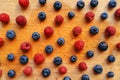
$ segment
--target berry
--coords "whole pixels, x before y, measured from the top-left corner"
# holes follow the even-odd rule
[[[59,66],[59,73],[61,74],[65,74],[67,72],[67,68],[65,66],[61,66],[60,68]]]
[[[40,38],[40,34],[38,32],[34,32],[33,34],[32,32],[32,36],[33,40],[38,40]]]
[[[107,19],[108,18],[108,14],[105,12],[101,14],[101,19]]]
[[[69,76],[65,76],[63,80],[71,80],[71,78]]]
[[[29,5],[29,0],[19,0],[19,5],[23,8],[27,8]]]
[[[111,62],[115,62],[116,59],[114,55],[109,55],[107,58],[108,61]]]
[[[106,51],[108,49],[108,45],[105,41],[101,41],[103,42],[100,42],[98,46],[99,50],[104,51]]]
[[[8,30],[6,33],[6,37],[11,40],[15,38],[16,37],[16,33],[12,30]]]
[[[109,7],[112,8],[116,7],[117,3],[115,0],[110,0],[108,4]]]
[[[105,30],[105,36],[111,36],[115,35],[116,31],[116,29],[112,26],[108,26]]]
[[[90,29],[90,33],[93,35],[97,34],[99,32],[99,28],[96,26],[92,26]]]
[[[64,38],[58,38],[57,43],[60,47],[61,46],[64,45],[65,41]]]
[[[47,37],[51,37],[54,32],[54,29],[52,27],[48,26],[44,29],[44,35]]]
[[[0,47],[3,46],[4,42],[3,38],[0,38]]]
[[[2,70],[0,68],[0,78],[2,75]]]
[[[28,62],[28,57],[24,55],[22,55],[19,59],[20,63],[23,64],[27,64]]]
[[[120,49],[120,41],[119,43],[117,43],[116,47],[119,51]]]
[[[46,68],[45,67],[42,71],[42,75],[45,77],[48,77],[49,76],[51,72],[50,69]]]
[[[53,62],[54,62],[55,65],[58,66],[62,64],[62,58],[60,57],[55,57]]]
[[[88,12],[85,14],[85,18],[87,22],[92,22],[90,21],[94,20],[95,14],[92,12]]]
[[[78,67],[80,71],[88,70],[86,69],[88,68],[86,63],[84,62],[80,62]]]
[[[119,8],[115,11],[114,15],[116,18],[120,18],[120,8]]]
[[[82,30],[82,28],[78,26],[77,26],[75,27],[74,27],[72,31],[74,36],[76,37],[80,35],[78,34],[81,34]]]
[[[21,50],[25,51],[29,51],[31,48],[31,44],[28,42],[22,42],[20,46]]]
[[[92,58],[94,56],[94,52],[92,50],[88,50],[90,51],[87,51],[87,56],[88,58]]]
[[[1,13],[0,16],[0,21],[4,24],[8,24],[10,20],[10,19],[9,15],[5,13]]]
[[[90,80],[89,76],[87,74],[83,74],[85,75],[82,75],[81,80]]]
[[[32,67],[28,66],[27,66],[23,69],[23,72],[26,76],[30,76],[32,73]]]
[[[77,56],[74,55],[70,57],[70,61],[73,63],[77,61]]]
[[[107,77],[110,78],[114,77],[114,72],[110,71],[107,73]]]
[[[54,22],[58,25],[62,24],[64,20],[64,19],[61,15],[57,15],[54,19]]]
[[[81,0],[79,0],[77,3],[77,7],[78,9],[82,9],[85,5],[85,2]]]
[[[20,15],[16,17],[16,22],[18,25],[23,27],[24,26],[27,24],[27,20],[25,16],[21,15]]]
[[[39,0],[39,3],[43,5],[46,4],[46,0]]]
[[[99,4],[98,0],[91,0],[90,3],[91,7],[97,7],[98,3]]]
[[[44,12],[40,12],[38,15],[39,20],[41,20],[41,21],[46,19],[46,13]]]
[[[98,74],[102,73],[103,69],[101,65],[95,65],[94,68],[93,68],[95,73]]]
[[[16,73],[14,70],[9,70],[7,74],[9,75],[7,76],[11,78],[15,77]]]
[[[53,6],[55,10],[60,10],[62,7],[62,3],[60,1],[56,1]]]
[[[68,16],[71,20],[75,15],[74,12],[68,12]]]
[[[45,59],[44,55],[43,55],[39,53],[35,55],[34,58],[34,63],[37,65],[42,64],[45,60]]]
[[[74,47],[75,51],[81,51],[84,47],[85,43],[83,42],[85,41],[79,40],[74,43]]]
[[[13,61],[14,59],[14,54],[10,53],[11,54],[8,54],[7,58],[9,61]]]
[[[51,45],[47,45],[45,48],[45,51],[47,54],[51,54],[53,51],[53,47]]]

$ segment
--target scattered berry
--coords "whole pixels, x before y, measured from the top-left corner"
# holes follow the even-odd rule
[[[60,47],[61,46],[64,45],[65,41],[64,38],[58,38],[57,43]]]
[[[22,42],[20,46],[21,50],[25,51],[29,51],[31,48],[31,44],[28,42]]]
[[[119,8],[115,11],[114,15],[116,18],[120,18],[120,8]]]
[[[81,34],[82,30],[82,28],[78,26],[77,26],[75,27],[74,27],[72,31],[74,36],[76,37],[80,35],[78,34]]]
[[[61,15],[57,15],[54,19],[54,22],[58,25],[62,24],[64,20],[64,19]]]
[[[93,35],[97,34],[99,32],[99,28],[96,26],[92,26],[90,29],[90,33]]]
[[[115,62],[116,59],[114,55],[109,55],[107,58],[108,61],[111,62]]]
[[[99,50],[104,51],[106,51],[108,49],[108,45],[105,41],[101,41],[103,42],[100,42],[98,46]]]
[[[83,74],[85,75],[82,75],[81,80],[90,80],[89,76],[87,74]]]
[[[61,66],[60,68],[59,66],[59,73],[61,74],[65,74],[67,72],[67,68],[65,66]]]
[[[85,18],[87,22],[92,22],[90,21],[94,20],[95,14],[92,12],[88,12],[85,14]]]
[[[94,56],[94,52],[92,50],[88,50],[90,51],[87,51],[87,56],[88,58],[92,58]]]
[[[53,51],[53,47],[51,45],[47,45],[45,48],[45,51],[47,54],[51,54]]]
[[[44,29],[44,35],[47,37],[51,37],[54,32],[54,29],[52,27],[48,26]]]
[[[107,77],[110,78],[114,77],[114,72],[111,71],[107,73]]]
[[[60,57],[55,57],[53,62],[54,62],[55,65],[58,66],[61,64],[62,64],[62,58]]]
[[[29,5],[29,0],[19,0],[19,5],[23,8],[27,8]]]
[[[79,40],[74,43],[74,47],[75,51],[79,51],[83,49],[85,44],[84,41],[80,40]]]
[[[16,37],[16,33],[12,30],[8,30],[6,33],[6,37],[11,40],[15,38]]]
[[[38,15],[39,20],[41,20],[41,21],[46,19],[46,13],[44,12],[40,12]]]
[[[0,22],[2,22],[4,24],[8,24],[10,20],[10,19],[9,15],[5,13],[1,13],[0,16]]]
[[[9,70],[8,73],[8,77],[12,78],[15,77],[16,73],[14,70]]]
[[[117,3],[115,0],[110,0],[108,4],[109,7],[112,8],[116,7]]]
[[[119,51],[120,49],[120,41],[119,43],[117,43],[116,47]]]
[[[43,5],[46,4],[46,0],[39,0],[39,3]]]
[[[94,71],[97,75],[98,74],[102,73],[103,69],[101,65],[95,65],[94,67]]]
[[[60,10],[62,7],[62,3],[60,1],[56,1],[53,6],[54,6],[55,11],[56,10]]]
[[[16,17],[16,23],[21,26],[25,26],[27,24],[27,20],[25,16],[21,15],[20,15]]]
[[[38,40],[40,38],[40,34],[38,32],[34,32],[33,34],[32,32],[32,36],[33,40]]]
[[[108,18],[108,14],[105,12],[101,14],[101,19],[107,19]]]
[[[2,75],[2,70],[0,68],[0,78]]]
[[[71,78],[69,76],[65,76],[63,80],[71,80]]]
[[[68,12],[68,16],[71,20],[75,15],[74,12]]]
[[[32,67],[28,66],[27,66],[23,69],[23,72],[26,76],[30,76],[32,73]]]
[[[45,59],[44,55],[43,55],[39,53],[35,55],[34,58],[34,63],[37,65],[42,64],[45,60]]]
[[[105,36],[111,36],[115,35],[116,31],[116,29],[112,26],[108,26],[105,30]]]
[[[45,77],[48,77],[49,76],[51,72],[50,69],[46,68],[45,67],[42,71],[42,75]]]
[[[75,62],[77,61],[77,56],[74,55],[70,57],[70,62],[74,63]]]
[[[3,46],[4,42],[3,38],[0,38],[0,47]]]
[[[91,7],[97,7],[98,3],[99,4],[98,0],[91,0],[90,3]]]
[[[14,59],[14,54],[10,53],[11,54],[8,54],[7,58],[9,61],[13,61]]]
[[[79,0],[77,3],[77,8],[80,9],[84,8],[85,4],[85,2],[81,0]]]
[[[20,63],[23,64],[27,64],[28,62],[28,57],[24,55],[22,55],[19,59]]]
[[[84,62],[80,62],[78,67],[80,71],[88,70],[86,69],[88,68],[86,63]]]

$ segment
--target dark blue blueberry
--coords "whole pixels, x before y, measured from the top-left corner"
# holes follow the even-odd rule
[[[108,45],[105,41],[101,41],[103,42],[100,42],[98,46],[99,50],[104,51],[106,51],[108,49]]]
[[[46,4],[46,0],[39,0],[39,3],[42,4]]]
[[[85,5],[85,2],[81,0],[79,0],[77,3],[77,7],[78,9],[82,9]]]
[[[46,13],[44,12],[40,12],[38,15],[39,20],[45,20],[46,18]]]
[[[14,59],[14,54],[10,53],[11,54],[8,54],[7,58],[9,61],[13,61]]]
[[[71,80],[71,78],[69,76],[65,76],[63,80]]]
[[[60,46],[62,46],[65,42],[64,38],[60,38],[57,40],[57,44]]]
[[[112,8],[116,7],[117,3],[115,0],[110,0],[108,4],[109,7]]]
[[[98,3],[99,4],[98,0],[91,0],[90,3],[91,7],[97,7]]]
[[[73,63],[77,61],[77,57],[74,55],[70,57],[70,61]]]
[[[16,35],[16,33],[12,30],[8,30],[6,33],[6,37],[9,39],[14,39]]]
[[[54,9],[57,10],[61,9],[62,7],[62,3],[60,1],[56,1],[54,4]]]
[[[89,51],[87,51],[87,56],[88,58],[92,58],[94,56],[94,52],[91,50]]]
[[[85,75],[82,75],[81,80],[90,80],[89,76],[87,74],[83,74]]]
[[[98,74],[102,73],[103,69],[101,65],[95,65],[94,67],[94,71],[97,75]]]
[[[110,54],[107,58],[108,61],[111,62],[115,62],[116,59],[115,56],[111,55]]]
[[[34,32],[32,35],[33,40],[38,40],[40,38],[40,34],[38,32]]]
[[[48,77],[49,76],[51,72],[50,69],[46,68],[45,67],[42,71],[42,75],[45,77]]]
[[[14,70],[9,70],[8,72],[8,76],[11,78],[15,77],[16,73]]]
[[[74,17],[75,16],[74,12],[70,12],[69,11],[68,16],[70,19]]]
[[[93,35],[97,34],[99,32],[99,28],[96,26],[92,26],[90,29],[90,33]]]
[[[62,64],[62,58],[60,57],[55,57],[54,59],[54,63],[56,66],[60,66],[58,65]]]
[[[110,78],[114,77],[114,72],[111,71],[107,73],[107,77]]]
[[[51,54],[53,51],[53,47],[51,45],[47,45],[45,48],[45,51],[47,54]]]
[[[101,19],[107,19],[108,18],[108,14],[105,12],[101,14]]]
[[[27,64],[28,62],[28,57],[24,55],[22,55],[19,59],[21,64]]]

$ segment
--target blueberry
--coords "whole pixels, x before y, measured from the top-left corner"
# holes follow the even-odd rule
[[[85,75],[82,75],[81,80],[90,80],[88,75],[87,74],[83,74]]]
[[[10,53],[11,54],[8,54],[7,58],[9,61],[13,61],[14,59],[14,54]]]
[[[45,67],[42,71],[42,75],[45,77],[48,77],[49,76],[51,72],[50,69],[46,68]]]
[[[33,40],[38,40],[40,38],[40,34],[38,32],[34,32],[33,34],[32,32],[32,36]]]
[[[113,55],[109,55],[107,58],[108,61],[111,62],[115,62],[116,59]]]
[[[45,51],[47,54],[51,54],[53,51],[53,47],[51,45],[47,45],[45,48]]]
[[[68,12],[68,16],[71,20],[75,15],[74,12]]]
[[[28,57],[24,55],[22,55],[19,59],[21,64],[27,64],[28,62]]]
[[[71,80],[71,78],[69,76],[65,76],[63,80]]]
[[[97,34],[99,32],[99,28],[96,26],[92,26],[90,29],[90,33],[93,35]]]
[[[91,7],[97,7],[98,3],[99,4],[98,0],[91,0],[90,3]]]
[[[56,1],[53,6],[54,6],[55,11],[56,10],[60,10],[62,7],[62,3],[60,1]]]
[[[15,38],[16,34],[13,30],[9,30],[6,32],[6,36],[8,39],[12,39],[11,40]]]
[[[16,73],[14,70],[9,70],[8,72],[8,76],[11,78],[15,77]]]
[[[108,18],[108,14],[105,12],[101,14],[101,19],[107,19]]]
[[[92,58],[94,56],[94,52],[92,50],[88,50],[90,51],[87,51],[87,56],[88,58]]]
[[[44,4],[46,4],[46,0],[39,0],[39,3],[43,5]]]
[[[85,2],[81,0],[79,0],[77,3],[77,7],[78,9],[82,9],[85,5]]]
[[[114,72],[111,71],[107,73],[107,77],[110,78],[114,77]]]
[[[100,42],[98,46],[99,50],[104,51],[106,51],[108,49],[108,45],[105,41],[101,41],[103,42]]]
[[[55,57],[54,59],[54,63],[56,66],[60,66],[58,65],[62,64],[62,58],[60,57]]]
[[[62,46],[65,42],[64,38],[60,38],[57,40],[57,44],[60,46]]]
[[[40,12],[38,15],[39,20],[41,20],[41,21],[46,19],[46,13],[44,12]]]
[[[77,57],[74,55],[70,57],[70,61],[73,63],[77,61]]]
[[[117,3],[115,0],[110,0],[108,4],[109,7],[112,8],[116,7]]]
[[[94,71],[97,75],[98,74],[102,73],[103,69],[101,65],[95,65],[94,67]]]

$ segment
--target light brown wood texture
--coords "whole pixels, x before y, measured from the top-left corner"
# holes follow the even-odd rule
[[[19,0],[0,0],[0,13],[4,12],[9,14],[10,16],[10,22],[8,25],[4,25],[0,22],[0,37],[4,38],[5,44],[0,49],[0,69],[4,70],[3,71],[3,75],[0,78],[0,80],[63,80],[64,75],[65,76],[70,76],[72,80],[81,80],[81,76],[84,74],[88,74],[90,76],[90,80],[120,80],[120,53],[115,47],[115,46],[119,41],[120,43],[120,20],[116,20],[114,17],[114,13],[116,9],[120,7],[120,0],[116,0],[117,2],[117,7],[113,9],[108,9],[108,4],[109,0],[99,0],[99,4],[96,8],[92,9],[89,4],[90,0],[84,0],[86,5],[85,6],[82,10],[77,10],[76,5],[77,0],[58,0],[61,1],[63,5],[61,10],[59,11],[55,11],[53,7],[53,3],[57,0],[47,0],[47,2],[43,7],[39,4],[38,0],[30,0],[30,4],[28,8],[24,10],[19,6],[18,1]],[[68,70],[67,74],[61,75],[59,74],[58,69],[59,67],[54,66],[53,61],[54,57],[55,57],[58,56],[62,57],[63,61],[62,65],[66,66]],[[44,63],[38,66],[34,65],[33,58],[36,53],[41,53],[45,55],[46,59]],[[105,28],[110,25],[115,27],[117,31],[115,35],[109,38],[105,38],[104,36],[104,32]],[[16,24],[15,19],[17,15],[23,15],[27,18],[27,22],[28,21],[26,26],[22,28]],[[73,45],[76,40],[81,40],[85,41],[85,46],[83,50],[77,53],[74,50]],[[32,48],[29,52],[25,53],[23,53],[20,49],[20,45],[22,41],[27,41],[31,43],[32,44]],[[44,29],[47,26],[52,26],[54,29],[54,34],[49,39],[45,38],[45,37],[43,33]],[[87,11],[93,11],[95,14],[95,18],[93,22],[87,23],[85,21],[84,16]],[[109,47],[107,51],[103,52],[99,52],[97,46],[100,41],[105,41],[108,43]],[[23,74],[23,70],[25,66],[29,65],[33,67],[33,73],[31,76],[27,77]],[[63,16],[64,17],[64,21],[61,26],[56,26],[54,22],[54,17],[59,14]],[[7,30],[14,30],[16,33],[16,37],[15,39],[11,41],[7,39],[5,35]],[[98,26],[100,30],[98,34],[94,36],[90,36],[89,31],[90,27],[94,25]],[[82,32],[78,37],[74,37],[72,34],[72,30],[75,26],[81,26],[82,28]],[[103,70],[102,74],[96,75],[93,71],[93,67],[97,64],[99,64],[103,66]],[[26,55],[29,57],[29,61],[27,65],[22,65],[20,63],[18,58],[22,55]],[[54,50],[52,54],[48,55],[47,56],[44,50],[44,49],[47,44],[54,46]],[[78,64],[83,61],[86,62],[88,66],[87,70],[82,72],[78,70]],[[51,72],[50,76],[46,78],[42,77],[41,72],[43,68],[50,68]],[[36,41],[32,41],[31,34],[36,31],[38,31],[41,35],[41,36],[40,40]],[[37,16],[39,12],[44,11],[47,15],[47,19],[43,21],[39,21],[39,20]],[[107,56],[109,55],[111,54],[115,55],[116,59],[116,62],[109,64],[107,62]],[[10,79],[7,75],[7,73],[9,69],[14,69],[16,72],[16,76],[12,79]],[[56,42],[59,37],[61,37],[65,38],[65,42],[64,46],[60,47],[56,44]],[[90,59],[86,59],[86,51],[87,51],[92,49],[95,53],[94,57]],[[13,62],[9,62],[6,57],[8,53],[14,53],[15,55],[15,59]],[[75,55],[78,57],[78,61],[74,64],[70,63],[69,59],[71,55]],[[107,12],[109,15],[108,19],[107,19],[103,21],[100,19],[100,14],[103,12]],[[108,79],[105,74],[109,71],[113,71],[115,74],[114,78]],[[67,16],[67,15],[69,11],[73,11],[75,13],[75,17],[73,19],[69,20]]]

